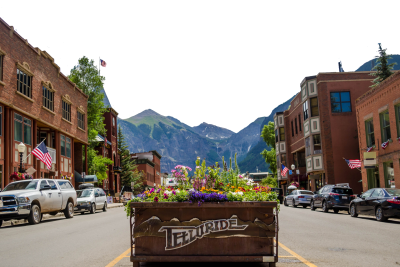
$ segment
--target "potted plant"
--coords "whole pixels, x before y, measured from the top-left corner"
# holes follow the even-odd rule
[[[277,253],[274,248],[274,239],[278,233],[278,214],[279,206],[278,195],[267,186],[260,186],[252,180],[241,176],[235,157],[234,167],[230,159],[229,167],[223,160],[221,169],[217,162],[214,166],[206,167],[205,161],[201,162],[197,157],[193,179],[187,178],[192,168],[178,164],[172,172],[178,182],[178,186],[172,187],[159,186],[146,191],[129,201],[126,206],[126,211],[131,221],[132,248],[131,261],[137,266],[138,262],[165,261],[233,261],[270,262],[272,267],[277,261]]]

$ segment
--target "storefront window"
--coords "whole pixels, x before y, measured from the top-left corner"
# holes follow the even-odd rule
[[[367,169],[367,175],[368,189],[375,188],[379,188],[380,186],[379,175],[379,171],[378,167],[373,168],[375,169]]]
[[[28,145],[32,145],[31,122],[31,120],[23,117],[15,112],[14,117],[14,140],[17,141],[22,142]]]
[[[62,135],[61,136],[61,155],[67,157],[71,158],[71,139]]]

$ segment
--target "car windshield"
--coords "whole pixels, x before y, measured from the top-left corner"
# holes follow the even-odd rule
[[[79,197],[89,197],[93,195],[93,190],[82,190],[80,194],[80,195],[77,196]]]
[[[309,191],[299,191],[299,194],[306,195],[314,195],[313,192]]]
[[[400,197],[400,189],[386,189],[386,190],[390,196],[396,197]]]
[[[3,191],[7,191],[22,190],[36,190],[38,182],[37,180],[31,180],[29,181],[17,182],[9,184]]]
[[[333,188],[332,191],[333,193],[342,194],[352,195],[353,193],[352,189],[348,188]]]

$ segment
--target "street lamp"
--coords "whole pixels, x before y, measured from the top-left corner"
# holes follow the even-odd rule
[[[292,174],[294,178],[295,165],[293,164],[291,165],[292,173]]]
[[[20,154],[20,166],[19,171],[20,173],[24,173],[25,171],[22,166],[23,156],[23,154],[26,148],[26,146],[21,142],[18,146],[18,151]]]

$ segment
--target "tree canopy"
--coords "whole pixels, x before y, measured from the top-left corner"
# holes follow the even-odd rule
[[[275,177],[277,174],[277,167],[275,146],[275,141],[274,124],[273,122],[269,122],[266,126],[265,124],[261,133],[261,136],[266,143],[271,149],[270,150],[264,149],[265,150],[261,152],[261,154],[264,158],[267,164],[269,164],[269,168],[270,170],[273,174]]]
[[[392,70],[394,66],[394,65],[398,64],[396,62],[389,64],[388,63],[389,59],[391,59],[390,55],[387,55],[386,52],[387,49],[382,49],[381,44],[380,42],[379,45],[379,53],[380,55],[376,57],[376,64],[372,70],[377,72],[371,73],[371,76],[375,76],[376,78],[372,81],[373,85],[369,86],[373,88],[377,86],[383,81],[389,77],[393,74]]]

